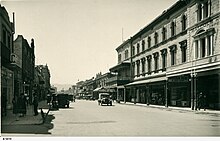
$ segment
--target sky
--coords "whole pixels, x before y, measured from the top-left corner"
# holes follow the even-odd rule
[[[15,12],[15,32],[14,39],[16,39],[18,35],[22,35],[30,43],[32,37],[35,41],[35,59],[36,65],[48,65],[51,76],[51,84],[75,84],[79,81],[84,81],[93,77],[100,72],[104,73],[109,72],[109,68],[117,65],[117,52],[115,49],[126,40],[135,34],[157,17],[165,10],[172,6],[178,0],[0,0],[2,6],[4,6],[8,12],[11,22],[12,20],[12,13]]]

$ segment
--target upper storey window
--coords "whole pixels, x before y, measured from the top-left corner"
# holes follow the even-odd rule
[[[206,18],[207,16],[208,18],[211,14],[211,8],[212,10],[211,5],[211,0],[207,0],[203,1],[202,0],[199,4],[198,2],[197,9],[197,15],[198,21],[200,21]]]
[[[176,30],[175,23],[176,22],[172,21],[170,26],[171,32],[171,37],[175,35]]]
[[[155,41],[155,45],[158,44],[158,33],[156,31],[154,35]]]
[[[145,40],[142,40],[142,51],[146,50],[145,49]]]
[[[167,39],[167,35],[166,28],[164,26],[162,29],[162,39],[163,41]]]
[[[187,24],[187,18],[185,14],[182,16],[181,24],[182,22],[182,31],[186,30]]]
[[[148,37],[148,48],[152,47],[151,46],[151,37]]]
[[[121,54],[119,54],[118,57],[118,63],[120,63],[122,58],[121,59]]]
[[[125,50],[125,59],[129,58],[128,57],[128,50]]]
[[[135,48],[136,47],[132,46],[132,54],[134,57],[135,53]]]
[[[137,43],[137,54],[140,53],[140,45],[141,44]]]

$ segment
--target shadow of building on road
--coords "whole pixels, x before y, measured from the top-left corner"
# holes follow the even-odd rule
[[[46,121],[42,124],[23,124],[13,125],[15,124],[11,125],[2,125],[1,129],[2,131],[0,132],[4,133],[8,133],[23,134],[52,134],[48,131],[54,127],[54,125],[50,122],[52,122],[54,118],[55,119],[54,115],[50,115],[50,113],[45,120]],[[3,134],[2,136],[4,136]]]

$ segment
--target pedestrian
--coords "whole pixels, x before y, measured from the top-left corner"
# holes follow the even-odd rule
[[[19,120],[18,115],[18,107],[17,102],[15,98],[15,96],[12,101],[13,107],[13,114],[15,114],[16,120],[17,122]]]
[[[202,105],[203,100],[201,99],[203,99],[203,95],[202,92],[200,92],[198,98],[198,110],[200,110],[201,109],[203,104]]]
[[[23,93],[22,92],[18,100],[19,112],[21,115],[20,114],[21,117],[25,116],[27,111],[26,106],[26,99]]]
[[[37,95],[34,95],[33,106],[34,104],[34,116],[37,116],[38,114],[38,100]]]
[[[204,110],[205,112],[206,110],[206,96],[203,92],[202,101],[202,107]]]

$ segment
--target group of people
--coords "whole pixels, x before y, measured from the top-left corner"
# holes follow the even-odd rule
[[[22,117],[26,115],[27,113],[27,108],[29,101],[28,97],[26,96],[22,93],[17,99],[13,98],[12,102],[13,104],[13,114],[19,115],[19,117]],[[34,107],[34,116],[38,115],[38,100],[37,95],[34,95],[34,97],[32,103]]]

